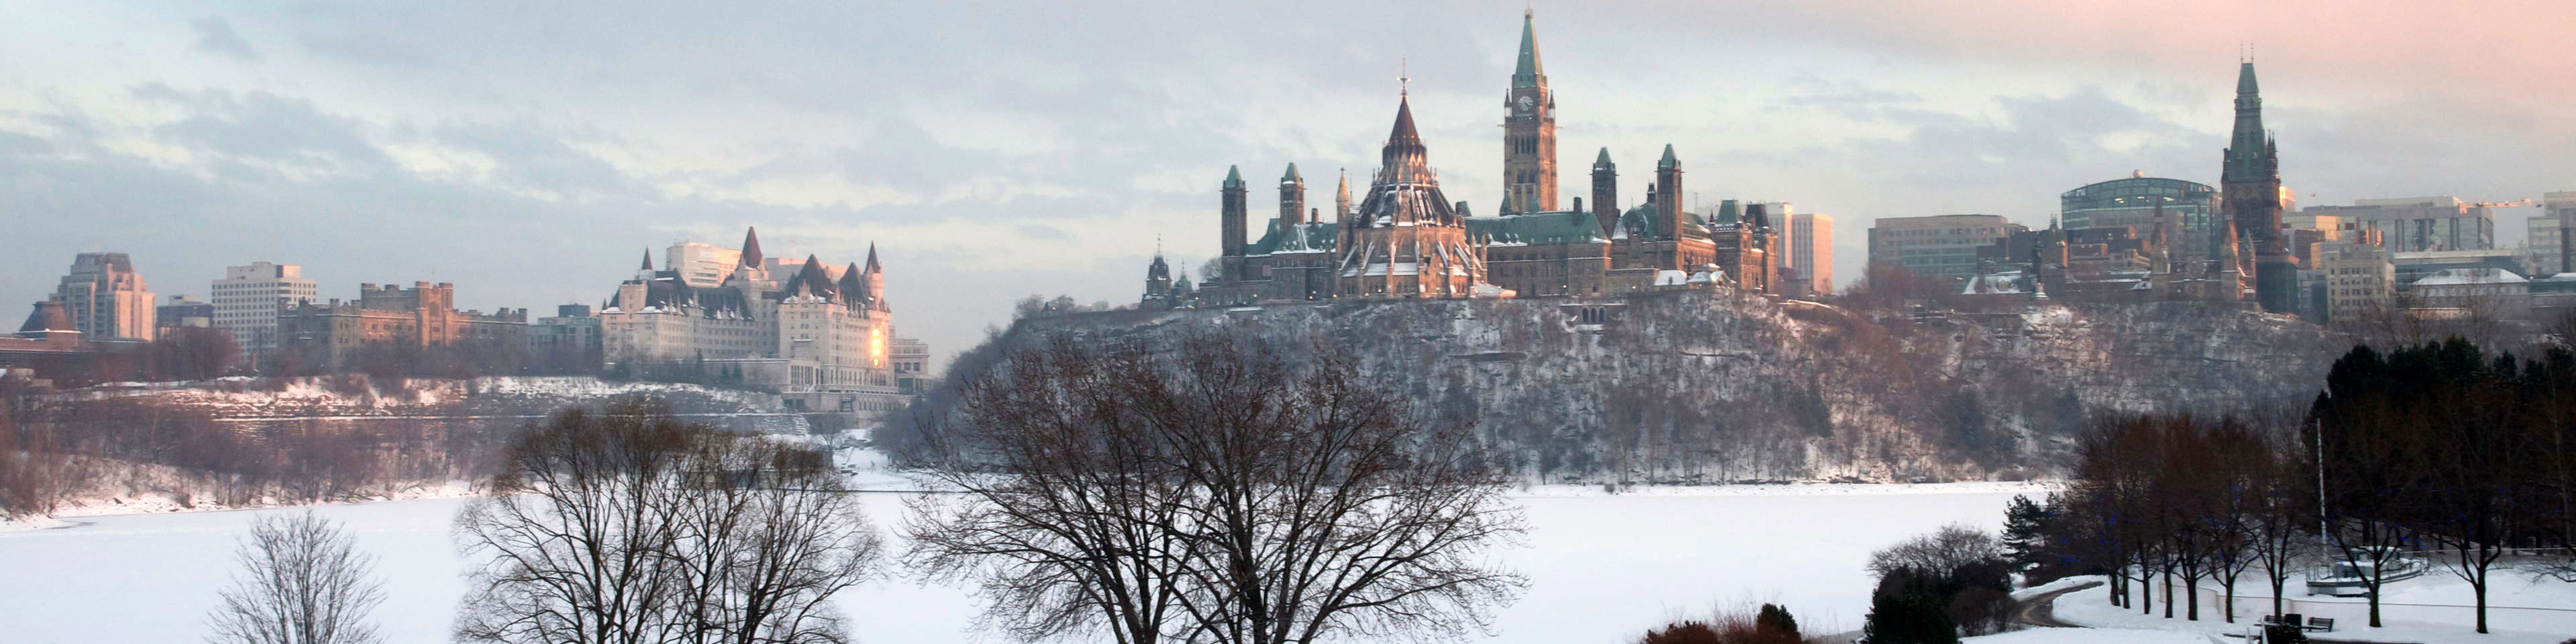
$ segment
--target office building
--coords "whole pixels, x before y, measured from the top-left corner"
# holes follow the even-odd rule
[[[127,253],[78,253],[69,274],[62,278],[50,301],[60,302],[71,323],[88,342],[149,341],[155,338],[157,315],[155,296],[134,269]]]
[[[255,262],[248,265],[227,267],[224,279],[211,282],[209,302],[214,308],[213,327],[229,330],[242,351],[242,366],[255,371],[266,371],[270,357],[278,347],[277,324],[282,309],[287,306],[315,301],[318,295],[317,282],[301,275],[301,266]]]
[[[1905,268],[1918,275],[1944,277],[1963,280],[1978,273],[1978,248],[2006,242],[2014,233],[2027,231],[2028,227],[2009,222],[2002,216],[1969,214],[1920,217],[1878,218],[1868,232],[1869,265]]]

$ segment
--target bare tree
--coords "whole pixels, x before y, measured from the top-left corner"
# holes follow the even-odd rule
[[[1347,636],[1383,637],[1458,633],[1485,625],[1490,608],[1509,602],[1523,581],[1483,561],[1484,552],[1517,539],[1523,524],[1500,498],[1507,469],[1479,455],[1466,421],[1424,419],[1337,357],[1297,358],[1283,347],[1204,332],[1162,349],[1129,343],[1098,347],[1060,336],[1020,353],[970,386],[955,422],[932,435],[931,482],[965,493],[954,499],[919,501],[911,525],[914,563],[939,578],[972,578],[989,599],[984,619],[1024,640],[1075,637],[1103,632],[1122,643],[1176,641],[1281,644]]]
[[[475,560],[470,593],[457,619],[457,639],[477,642],[620,643],[650,642],[837,643],[849,639],[828,600],[836,593],[870,579],[882,544],[821,455],[754,436],[723,434],[703,425],[682,423],[658,399],[624,399],[601,410],[569,409],[522,433],[508,448],[504,470],[491,482],[492,495],[477,499],[458,515],[455,530],[462,549]]]
[[[253,522],[251,532],[235,555],[241,567],[231,587],[220,591],[221,603],[209,618],[215,633],[208,641],[223,644],[370,644],[383,639],[366,617],[384,599],[380,582],[372,578],[373,556],[356,551],[352,535],[308,510],[300,514],[267,516]]]

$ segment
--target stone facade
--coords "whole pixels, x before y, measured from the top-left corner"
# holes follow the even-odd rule
[[[635,276],[619,285],[615,297],[598,313],[603,357],[610,371],[645,372],[691,364],[703,378],[778,391],[791,407],[819,414],[841,414],[838,426],[870,427],[909,400],[925,370],[927,346],[895,337],[890,304],[885,297],[884,271],[872,246],[863,265],[830,266],[813,256],[800,260],[765,257],[760,251],[756,231],[747,231],[742,249],[694,248],[657,270],[648,251]],[[706,272],[702,257],[734,257],[715,287],[697,287],[687,272]]]
[[[156,297],[133,268],[129,254],[123,253],[78,253],[68,275],[62,278],[51,300],[59,303],[75,328],[90,342],[126,340],[147,343],[156,336]]]
[[[322,305],[306,301],[282,308],[277,319],[277,335],[283,347],[297,352],[308,364],[335,369],[351,368],[357,358],[370,349],[421,349],[478,345],[513,352],[524,350],[526,342],[526,309],[499,309],[491,314],[453,309],[454,285],[417,282],[409,290],[396,285],[361,284],[361,298],[351,301],[333,299]]]

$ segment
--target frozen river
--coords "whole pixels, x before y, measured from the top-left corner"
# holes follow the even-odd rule
[[[1623,642],[1671,618],[1703,614],[1715,606],[1753,600],[1785,604],[1813,634],[1858,628],[1872,585],[1862,565],[1871,550],[1954,521],[1994,530],[2014,492],[2038,494],[2032,486],[1974,483],[1922,485],[1816,485],[1671,488],[1608,496],[1597,488],[1541,487],[1517,497],[1533,527],[1527,546],[1501,555],[1532,582],[1517,604],[1499,613],[1490,643]],[[69,528],[0,528],[0,642],[201,642],[204,617],[233,567],[229,553],[253,516],[290,509],[90,516],[65,519]],[[393,644],[446,642],[454,608],[464,589],[448,527],[461,499],[427,499],[319,507],[357,533],[360,547],[377,555],[389,598],[376,614]],[[964,590],[894,578],[846,594],[845,605],[862,640],[879,644],[984,640],[968,632],[976,609]],[[870,494],[867,505],[881,530],[891,526],[901,510],[898,495]]]

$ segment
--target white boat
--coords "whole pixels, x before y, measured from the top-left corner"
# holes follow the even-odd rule
[[[2365,596],[2369,594],[2368,579],[2383,565],[2388,568],[2379,579],[2381,585],[2422,576],[2430,567],[2424,559],[2393,554],[2380,563],[2366,559],[2349,559],[2310,569],[2307,578],[2308,595],[2351,596]]]

